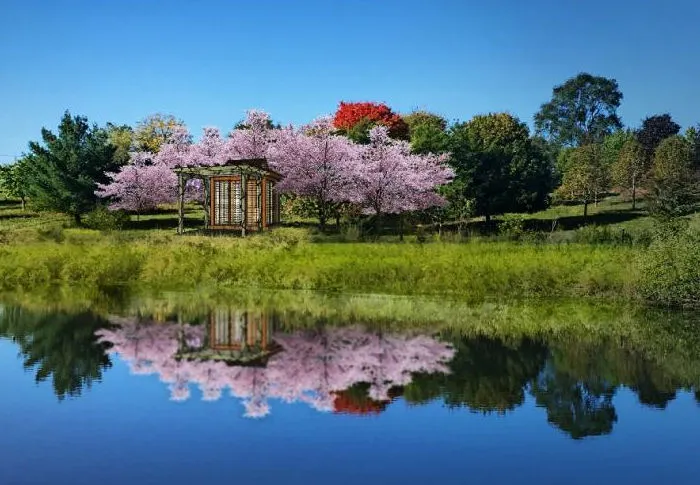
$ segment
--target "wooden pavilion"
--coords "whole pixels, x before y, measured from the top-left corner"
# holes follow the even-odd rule
[[[229,161],[225,164],[217,166],[190,166],[178,167],[174,170],[178,177],[178,234],[184,233],[184,212],[185,186],[189,179],[200,179],[203,185],[205,218],[204,223],[205,230],[239,230],[244,237],[247,232],[261,231],[280,222],[280,198],[275,186],[282,178],[280,174],[270,169],[265,159],[242,159]]]

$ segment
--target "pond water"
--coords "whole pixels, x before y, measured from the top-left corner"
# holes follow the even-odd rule
[[[645,317],[623,332],[601,325],[576,333],[515,325],[503,330],[462,324],[429,326],[336,320],[319,311],[297,312],[281,309],[215,305],[182,311],[155,304],[98,310],[0,304],[0,455],[0,483],[9,485],[56,483],[86,484],[299,483],[495,483],[600,483],[700,484],[700,328],[691,316],[679,316],[671,323]]]

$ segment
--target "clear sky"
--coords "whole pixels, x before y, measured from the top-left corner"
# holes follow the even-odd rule
[[[700,0],[505,0],[497,1],[443,0],[362,1],[304,0],[197,0],[0,0],[0,163],[24,152],[29,139],[38,139],[41,126],[55,128],[65,108],[100,124],[109,122],[133,124],[151,112],[171,113],[183,119],[197,137],[203,126],[217,126],[227,132],[248,108],[263,108],[281,123],[301,123],[334,111],[340,100],[382,100],[401,113],[418,107],[441,113],[449,119],[467,120],[477,113],[508,110],[530,124],[539,106],[550,98],[553,86],[582,71],[617,79],[625,96],[619,113],[627,125],[635,126],[647,115],[669,112],[684,128],[700,121]]]

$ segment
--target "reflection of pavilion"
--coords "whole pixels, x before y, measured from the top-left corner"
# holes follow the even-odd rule
[[[277,322],[277,317],[261,312],[250,312],[227,308],[219,308],[211,313],[206,324],[206,330],[203,342],[188,341],[182,333],[179,339],[179,345],[176,358],[188,360],[199,360],[222,361],[230,364],[241,365],[264,366],[270,356],[278,352],[282,348],[271,338]]]

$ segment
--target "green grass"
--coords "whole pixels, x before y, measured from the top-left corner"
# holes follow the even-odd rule
[[[172,208],[139,217],[132,216],[128,229],[106,232],[70,227],[70,221],[62,215],[22,212],[16,204],[0,204],[0,291],[30,290],[55,285],[94,287],[104,290],[120,286],[165,290],[188,291],[195,287],[240,288],[457,297],[471,302],[489,298],[554,297],[592,297],[619,300],[645,299],[671,305],[697,303],[700,283],[693,271],[699,257],[685,254],[697,244],[684,238],[676,239],[671,259],[667,258],[664,247],[657,244],[651,249],[604,232],[573,231],[574,238],[543,238],[539,243],[482,238],[426,237],[426,244],[416,244],[416,235],[399,244],[396,236],[383,238],[380,242],[338,242],[342,237],[324,235],[306,228],[283,228],[246,238],[200,236],[193,233],[181,238],[173,234],[178,220]],[[626,220],[617,214],[631,213],[625,202],[611,197],[591,209],[591,218],[603,214],[612,228],[653,223],[643,212],[634,211],[634,218]],[[526,217],[530,221],[562,220],[578,209],[573,206],[559,206]],[[196,228],[202,211],[190,206],[187,212],[189,228]],[[669,274],[681,274],[683,278],[669,278]],[[676,273],[665,272],[664,268],[675,268]],[[649,263],[647,255],[657,258]]]

